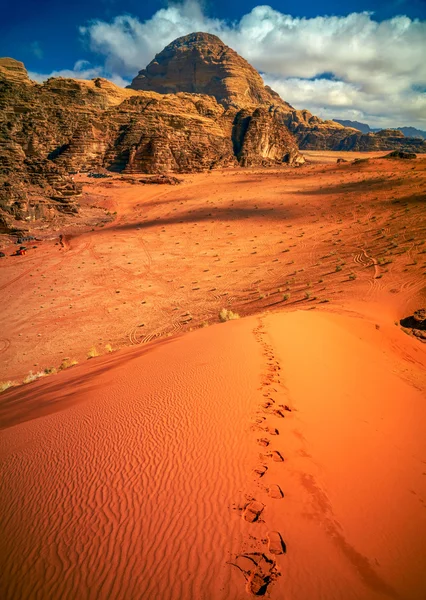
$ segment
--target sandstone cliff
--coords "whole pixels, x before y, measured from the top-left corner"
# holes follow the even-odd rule
[[[411,152],[426,152],[426,141],[415,138],[405,138],[393,131],[366,135],[331,121],[324,121],[306,111],[295,110],[264,83],[260,76],[244,59],[213,34],[195,33],[173,41],[134,79],[129,89],[122,89],[102,78],[87,81],[53,78],[40,85],[30,80],[23,64],[10,58],[0,59],[0,231],[9,231],[35,219],[49,219],[58,212],[77,212],[80,188],[71,177],[73,172],[102,168],[117,172],[136,173],[192,172],[232,165],[259,166],[287,163],[297,165],[305,161],[297,148],[349,150],[403,150]]]
[[[191,172],[233,165],[273,164],[285,162],[296,164],[301,158],[294,138],[269,110],[257,111],[255,105],[244,110],[244,118],[240,110],[231,106],[227,108],[211,96],[185,93],[162,95],[158,93],[119,88],[106,80],[80,81],[69,79],[50,79],[42,85],[30,81],[23,65],[11,59],[0,59],[0,226],[4,232],[36,219],[51,219],[55,211],[74,212],[78,210],[77,198],[81,191],[69,175],[74,172],[91,170],[101,167],[112,171],[131,173]]]
[[[305,150],[368,151],[397,150],[422,153],[426,153],[426,141],[418,138],[406,137],[401,132],[394,130],[384,130],[374,133],[365,134],[354,128],[344,126],[334,121],[329,120],[325,121],[313,115],[307,110],[295,110],[283,115],[283,120],[298,142],[300,149]]]
[[[154,91],[163,94],[174,94],[178,92],[205,94],[212,96],[220,103],[227,107],[244,108],[253,106],[278,104],[284,107],[292,108],[263,83],[261,76],[247,61],[226,45],[215,35],[199,32],[178,38],[157,54],[150,64],[135,77],[129,88],[136,90]]]
[[[156,56],[147,67],[139,72],[132,82],[130,89],[155,91],[164,94],[173,94],[179,92],[202,93],[214,96],[219,103],[228,108],[244,109],[260,106],[271,107],[274,117],[294,135],[301,149],[322,150],[343,150],[366,151],[399,149],[407,151],[426,152],[426,142],[413,138],[405,138],[398,136],[398,132],[383,137],[382,133],[363,135],[358,130],[344,126],[334,121],[325,121],[313,115],[308,110],[297,110],[280,98],[278,94],[264,84],[259,74],[250,64],[222,42],[217,36],[205,33],[194,33],[175,40]],[[245,164],[261,164],[261,156],[251,157]],[[237,117],[237,121],[242,121],[245,117],[243,113]]]

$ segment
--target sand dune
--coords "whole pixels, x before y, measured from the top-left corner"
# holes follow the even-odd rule
[[[35,232],[43,239],[23,257],[9,256],[15,246],[2,247],[8,256],[1,261],[0,278],[3,324],[0,333],[0,379],[22,380],[30,372],[58,366],[64,356],[83,361],[93,345],[103,354],[106,343],[116,348],[141,344],[217,321],[218,312],[225,306],[244,316],[268,310],[310,308],[325,302],[336,311],[348,310],[356,302],[378,306],[378,312],[386,311],[392,324],[424,304],[426,218],[425,214],[426,158],[413,161],[372,160],[356,164],[336,164],[336,152],[332,164],[311,164],[299,169],[242,169],[186,175],[179,186],[133,185],[117,177],[106,181],[84,178],[83,215],[85,205],[95,205],[115,214],[113,221],[93,228]],[[315,153],[316,160],[329,160],[330,153]],[[64,234],[63,247],[59,243],[59,234]]]
[[[1,598],[61,599],[65,598],[241,600],[252,590],[278,600],[376,600],[388,598],[423,600],[426,587],[426,537],[425,348],[386,321],[355,318],[315,310],[261,315],[218,325],[146,347],[124,350],[2,395],[0,446]]]

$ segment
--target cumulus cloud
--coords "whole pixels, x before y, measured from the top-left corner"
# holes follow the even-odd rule
[[[261,72],[266,82],[297,108],[307,108],[319,116],[349,118],[355,114],[374,126],[395,126],[409,124],[426,128],[426,60],[426,22],[399,16],[377,23],[371,13],[355,13],[342,17],[297,18],[277,11],[268,6],[258,6],[236,22],[230,23],[207,16],[198,0],[185,0],[160,10],[145,22],[128,15],[119,15],[109,22],[98,20],[91,22],[80,29],[83,39],[91,51],[104,57],[102,72],[118,78],[130,79],[150,62],[155,54],[177,37],[196,31],[203,31],[215,34],[244,57]]]

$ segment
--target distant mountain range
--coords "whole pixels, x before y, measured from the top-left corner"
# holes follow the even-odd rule
[[[372,128],[367,124],[356,121],[337,119],[332,119],[336,122],[344,126],[349,127],[355,128],[363,133],[374,133],[382,130],[379,128]],[[405,137],[410,137],[426,139],[426,132],[413,127],[408,126],[406,127],[402,127],[392,128],[403,133]]]

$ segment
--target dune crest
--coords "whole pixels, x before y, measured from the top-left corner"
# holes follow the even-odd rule
[[[420,600],[425,585],[426,559],[422,550],[425,534],[424,430],[426,413],[423,399],[425,352],[399,330],[383,331],[368,320],[309,311],[246,318],[206,329],[145,349],[130,349],[57,376],[2,395],[2,424],[7,416],[20,418],[0,433],[2,553],[1,598],[186,598],[239,599],[251,594],[267,594],[270,598],[315,597],[325,585],[330,598],[342,600],[399,598]],[[41,404],[58,381],[63,387],[56,407],[44,406],[39,418],[32,405],[31,420],[24,419],[32,393]],[[258,445],[259,431],[271,442],[266,448]],[[274,460],[274,451],[285,457],[285,462]]]

